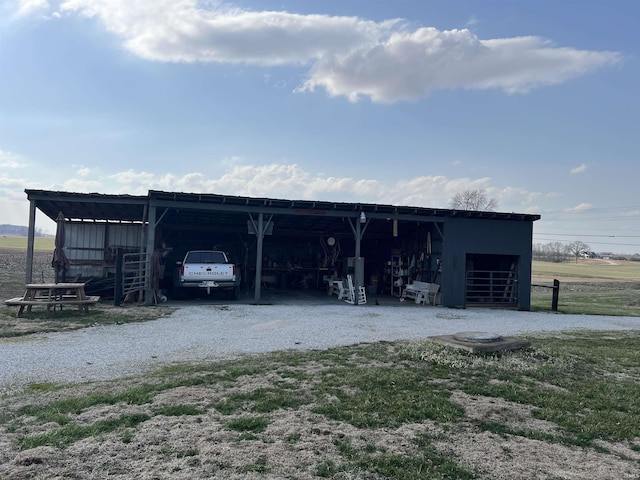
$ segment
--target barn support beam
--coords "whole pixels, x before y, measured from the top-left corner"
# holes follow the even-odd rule
[[[260,301],[261,295],[262,271],[263,246],[264,232],[264,217],[263,213],[259,213],[258,218],[258,225],[254,224],[257,237],[256,266],[254,300],[257,305]]]
[[[153,266],[152,264],[155,245],[156,215],[156,205],[149,205],[147,213],[146,236],[146,242],[145,289],[145,305],[152,305],[156,296],[152,282],[151,274]]]
[[[266,223],[264,221],[264,215],[261,211],[258,215],[258,221],[256,222],[250,212],[248,215],[257,239],[256,254],[256,269],[254,283],[254,300],[256,304],[259,304],[261,297],[263,250],[263,242],[266,229],[268,228],[271,221],[272,215],[271,215]]]
[[[30,201],[29,212],[28,229],[27,246],[26,271],[25,284],[29,284],[32,283],[33,264],[34,254],[35,223],[36,213],[36,203],[35,199]]]
[[[355,242],[355,262],[354,266],[355,270],[354,287],[356,292],[358,292],[361,286],[365,286],[364,277],[364,261],[360,261],[361,255],[361,241],[368,226],[370,221],[362,211],[361,213],[355,222],[355,227],[352,218],[348,218],[352,230],[354,234]],[[356,295],[354,304],[357,304],[357,300],[358,296]]]

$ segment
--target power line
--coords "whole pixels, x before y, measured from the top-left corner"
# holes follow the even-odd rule
[[[545,228],[549,224],[556,224],[560,223],[567,224],[582,224],[585,222],[592,222],[595,224],[606,224],[608,228],[612,226],[621,225],[637,228],[640,226],[640,215],[637,217],[617,217],[613,218],[609,216],[607,217],[587,217],[583,218],[565,217],[556,217],[552,218],[548,217],[543,217],[534,224],[537,225],[544,225],[540,228]]]
[[[615,242],[591,242],[598,245],[628,246],[639,247],[640,247],[640,244],[619,243]],[[538,237],[533,239],[536,240],[541,241],[539,240],[548,241],[555,241],[563,243],[570,243],[574,241],[572,240],[557,239],[549,238],[543,238]]]
[[[583,210],[566,210],[568,209],[560,210],[552,210],[537,212],[540,213],[554,213],[577,214],[595,212],[599,211],[622,210],[636,210],[640,209],[640,205],[636,206],[628,206],[606,207],[600,207],[586,208]]]
[[[640,238],[640,235],[628,235],[594,234],[585,234],[563,233],[557,233],[535,232],[540,235],[557,236],[563,236],[588,237],[623,238]]]

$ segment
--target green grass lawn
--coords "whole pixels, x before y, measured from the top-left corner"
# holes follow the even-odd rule
[[[559,296],[558,313],[594,315],[640,316],[640,290],[637,286],[609,291],[581,291],[561,290]],[[531,301],[531,311],[551,311],[552,290],[543,291],[536,290],[532,292]]]
[[[591,263],[584,262],[556,263],[535,261],[533,265],[534,284],[538,283],[552,285],[552,278],[560,278],[560,287],[558,312],[572,314],[607,315],[640,316],[640,262],[615,262],[611,264],[605,262]],[[551,311],[552,289],[532,288],[531,305],[533,311]]]
[[[27,245],[27,237],[5,236],[0,236],[0,248],[22,249],[26,251]],[[36,237],[34,240],[34,250],[54,250],[54,237]]]

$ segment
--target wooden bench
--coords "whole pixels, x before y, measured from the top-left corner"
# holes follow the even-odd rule
[[[430,290],[430,283],[418,281],[414,281],[414,282],[406,286],[403,291],[400,300],[405,302],[407,298],[414,299],[415,303],[419,303],[417,298],[422,294],[428,294]]]
[[[51,311],[52,306],[54,312],[59,307],[61,311],[64,305],[74,305],[78,306],[78,310],[84,313],[88,312],[89,306],[94,305],[99,301],[100,296],[87,296],[82,299],[78,299],[75,297],[63,297],[55,299],[43,298],[24,299],[24,297],[17,297],[4,301],[5,305],[10,306],[18,306],[20,307],[17,313],[18,317],[22,315],[26,306],[27,311],[31,311],[33,306],[46,306],[48,311]]]
[[[399,300],[404,301],[408,298],[412,298],[418,304],[429,304],[436,305],[439,298],[440,285],[439,284],[416,281],[406,286]]]

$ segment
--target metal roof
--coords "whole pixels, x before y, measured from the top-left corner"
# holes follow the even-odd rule
[[[37,208],[55,222],[58,212],[63,212],[67,219],[89,221],[139,222],[143,220],[148,202],[148,198],[144,196],[118,195],[109,195],[93,193],[76,193],[55,191],[35,190],[26,189],[25,192],[29,200],[35,202]]]
[[[540,215],[510,213],[471,211],[377,204],[262,198],[209,194],[158,191],[150,190],[147,196],[140,196],[34,190],[25,190],[29,200],[35,203],[36,207],[54,221],[60,211],[71,221],[100,222],[146,222],[149,206],[156,206],[156,221],[171,226],[200,225],[208,228],[229,229],[245,228],[251,214],[255,219],[258,213],[264,213],[266,219],[272,216],[277,231],[302,234],[322,231],[349,232],[351,228],[347,219],[357,220],[363,211],[368,219],[391,220],[414,222],[445,222],[453,218],[488,219],[532,222],[539,219]],[[385,222],[372,222],[367,234],[375,234],[375,229],[382,229],[388,234]]]

